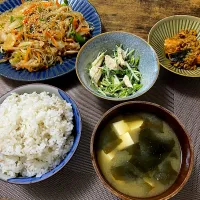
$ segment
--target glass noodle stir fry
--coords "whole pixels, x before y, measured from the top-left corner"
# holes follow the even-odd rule
[[[122,45],[116,47],[112,56],[106,54],[106,52],[100,52],[96,59],[92,63],[89,68],[89,73],[92,83],[99,93],[103,94],[104,96],[120,98],[122,97],[126,97],[131,95],[137,91],[142,87],[141,80],[142,76],[138,68],[140,57],[136,57],[134,54],[135,50],[128,51],[130,49],[123,50]]]
[[[81,45],[91,36],[90,33],[92,29],[86,21],[81,13],[73,11],[66,1],[63,5],[56,1],[51,0],[49,1],[38,1],[34,0],[34,1],[23,2],[23,4],[11,10],[0,15],[0,42],[1,52],[5,54],[4,59],[0,62],[9,61],[16,70],[22,69],[26,69],[31,72],[46,68],[48,68],[57,62],[62,63],[62,57],[77,53],[79,50]]]

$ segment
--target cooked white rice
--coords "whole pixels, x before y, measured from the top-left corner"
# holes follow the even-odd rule
[[[21,176],[25,176],[29,177],[34,176],[38,177],[47,172],[58,165],[63,158],[70,149],[72,147],[74,139],[72,135],[73,123],[72,124],[73,114],[71,104],[70,104],[54,95],[50,95],[45,92],[39,94],[35,93],[19,95],[15,93],[11,94],[0,106],[0,171],[12,177]]]

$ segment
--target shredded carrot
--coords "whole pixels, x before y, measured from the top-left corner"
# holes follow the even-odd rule
[[[33,9],[38,5],[34,4],[32,5],[27,9],[22,13],[24,14],[28,14],[32,12],[33,10]]]
[[[90,29],[88,28],[79,28],[81,29],[77,32],[81,32],[86,33],[90,32]]]
[[[47,31],[45,34],[47,35],[45,36],[48,36],[51,40],[54,46],[57,47],[58,47],[58,43],[57,42],[51,34]]]
[[[22,5],[25,1],[26,0],[21,0]]]
[[[24,32],[19,32],[16,38],[16,40],[18,40],[22,37],[22,33]]]
[[[54,5],[51,3],[53,2],[42,2],[42,5],[46,7]]]
[[[79,25],[78,26],[78,22],[76,18],[74,18],[72,23],[74,28],[77,29]]]
[[[60,2],[59,4],[58,0],[56,0],[56,5],[59,6],[60,6]]]
[[[29,55],[31,51],[31,49],[32,48],[28,47],[26,53],[24,60],[26,63],[28,61]]]
[[[25,19],[24,17],[23,24],[26,24],[28,21],[28,17],[26,17]]]

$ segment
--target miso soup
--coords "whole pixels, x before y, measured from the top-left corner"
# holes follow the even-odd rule
[[[142,198],[155,196],[167,190],[175,181],[179,173],[181,162],[181,150],[179,142],[172,128],[164,121],[151,114],[145,113],[137,113],[135,114],[128,114],[123,116],[119,116],[109,122],[105,128],[101,132],[98,145],[97,156],[98,163],[103,175],[114,188],[127,195],[135,197],[142,197]]]

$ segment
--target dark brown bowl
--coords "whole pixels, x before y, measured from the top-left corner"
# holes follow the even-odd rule
[[[94,168],[99,178],[105,187],[109,189],[112,193],[123,200],[166,200],[171,198],[175,195],[181,190],[188,180],[191,174],[194,162],[193,157],[194,157],[192,144],[190,138],[187,133],[187,132],[176,116],[166,109],[158,105],[152,103],[139,101],[132,102],[126,102],[118,105],[112,108],[105,113],[97,124],[93,132],[91,140],[90,149],[91,157]],[[159,195],[153,197],[145,198],[132,197],[124,194],[115,189],[106,179],[101,172],[97,161],[96,150],[98,139],[101,131],[110,119],[111,119],[118,115],[125,113],[129,113],[132,111],[133,113],[138,112],[144,112],[151,113],[162,119],[167,122],[174,131],[175,132],[180,144],[182,153],[182,162],[179,174],[174,184],[167,190],[163,193]]]

